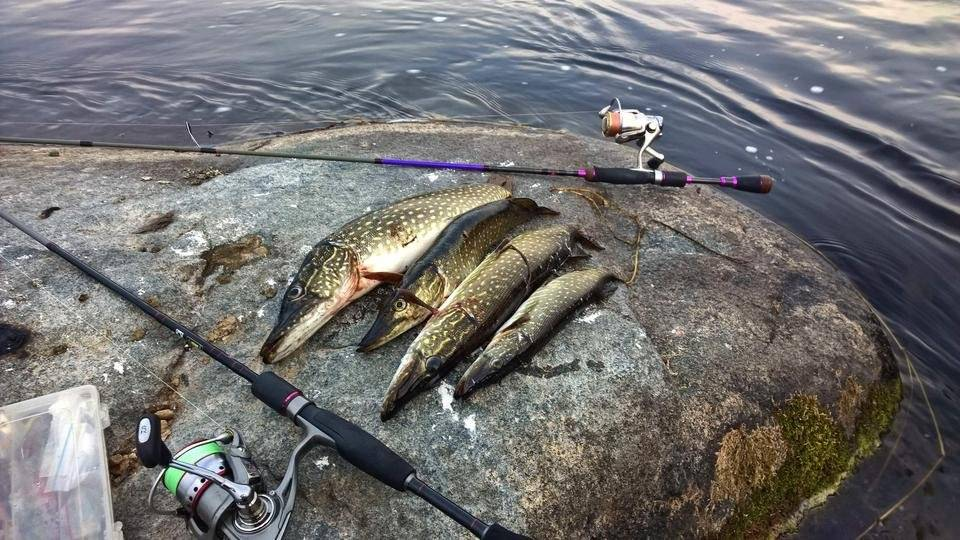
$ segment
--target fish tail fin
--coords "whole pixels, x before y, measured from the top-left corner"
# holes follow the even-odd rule
[[[589,249],[596,251],[601,251],[605,250],[604,246],[598,243],[585,234],[580,228],[572,228],[571,235],[576,242],[585,246]]]

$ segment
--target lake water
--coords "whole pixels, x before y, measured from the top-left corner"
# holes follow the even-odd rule
[[[271,133],[321,127],[335,120],[442,117],[517,122],[599,137],[595,111],[617,95],[627,105],[665,116],[665,134],[656,147],[676,163],[700,175],[761,172],[781,179],[771,196],[738,198],[810,241],[851,277],[882,314],[914,358],[915,378],[903,367],[906,396],[901,413],[884,445],[826,505],[802,523],[801,534],[846,537],[858,534],[920,481],[939,457],[937,432],[920,389],[925,389],[942,431],[947,457],[889,520],[870,534],[897,537],[956,537],[960,532],[960,462],[955,451],[960,440],[960,315],[960,3],[902,0],[834,2],[652,0],[640,3],[587,2],[321,3],[226,1],[32,1],[19,4],[0,2],[0,134],[189,144],[182,122],[192,120],[204,143],[219,143]]]

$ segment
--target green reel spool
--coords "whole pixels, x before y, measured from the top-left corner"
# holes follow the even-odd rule
[[[219,443],[215,441],[210,441],[196,446],[189,446],[181,450],[174,457],[174,459],[191,464],[198,465],[200,461],[211,456],[222,455],[223,451]],[[189,473],[170,467],[165,469],[163,476],[163,483],[166,489],[172,494],[177,495],[177,490],[182,480]]]

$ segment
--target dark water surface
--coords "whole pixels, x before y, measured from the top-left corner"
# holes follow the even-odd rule
[[[595,111],[612,97],[665,116],[665,135],[656,147],[694,173],[764,172],[782,179],[771,196],[738,198],[811,241],[858,284],[914,356],[915,378],[903,364],[906,399],[885,445],[824,507],[812,513],[801,527],[801,534],[848,537],[859,533],[913,488],[939,458],[937,432],[920,390],[924,389],[936,413],[948,456],[924,484],[872,536],[931,538],[960,536],[960,458],[960,333],[957,310],[960,293],[960,3],[893,0],[830,2],[654,0],[640,3],[567,2],[330,2],[44,1],[0,1],[0,134],[187,144],[182,122],[190,119],[212,144],[268,133],[320,127],[334,120],[357,118],[399,119],[435,116],[515,121],[599,137]]]

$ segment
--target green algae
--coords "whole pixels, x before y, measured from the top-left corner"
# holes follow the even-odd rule
[[[853,436],[848,437],[843,427],[814,395],[797,395],[786,402],[773,414],[787,444],[787,453],[782,465],[774,475],[739,502],[719,533],[724,538],[764,537],[778,534],[796,523],[798,509],[810,506],[809,501],[822,501],[830,493],[835,491],[843,477],[878,445],[880,436],[890,425],[898,407],[901,395],[899,376],[883,379],[870,386],[861,404]]]

